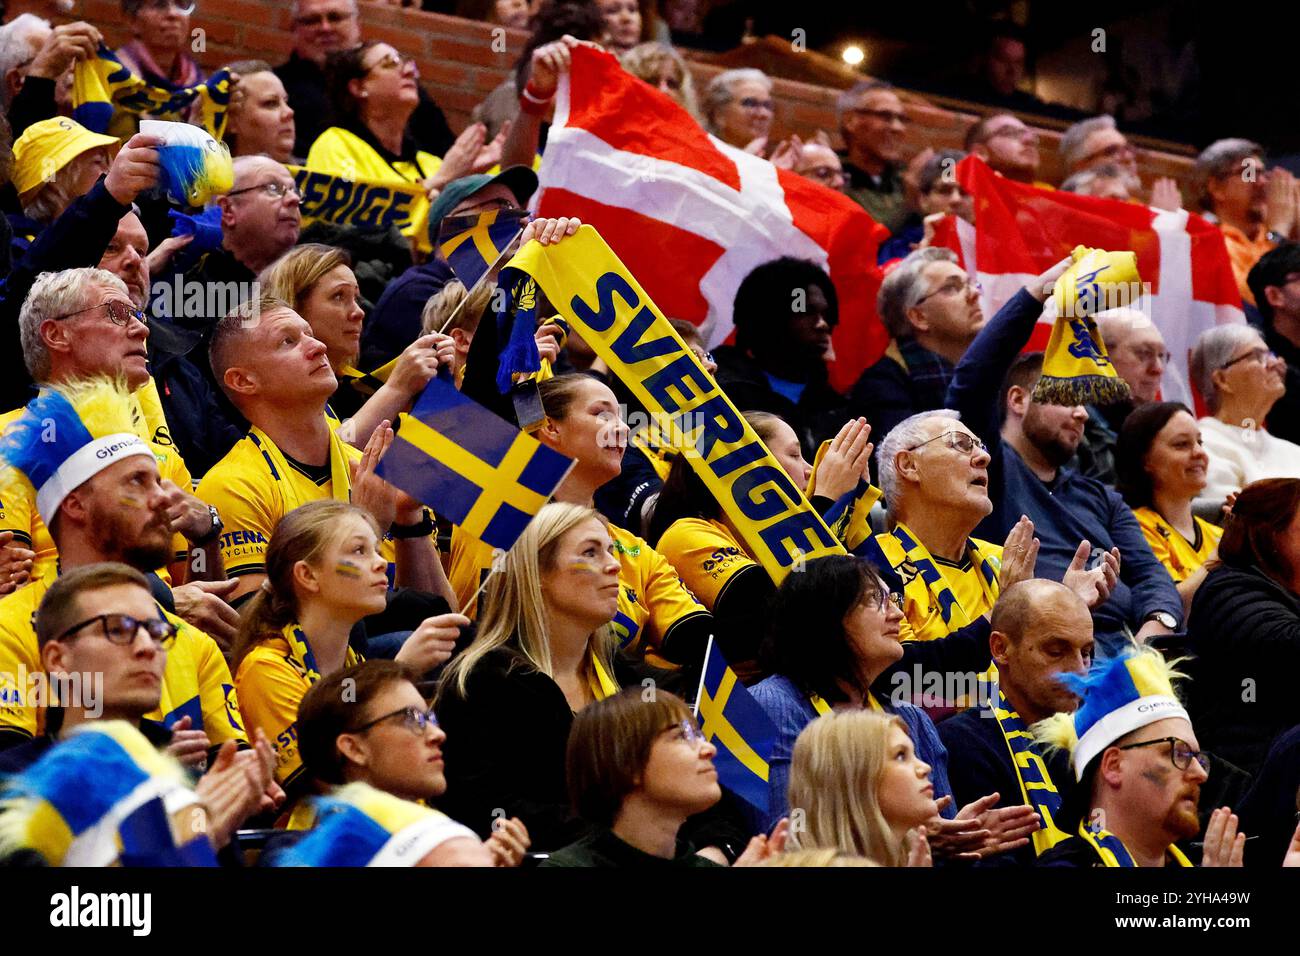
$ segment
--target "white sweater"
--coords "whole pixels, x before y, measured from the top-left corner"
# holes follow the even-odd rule
[[[1226,424],[1211,416],[1199,420],[1205,449],[1209,456],[1206,489],[1200,494],[1205,498],[1219,500],[1257,480],[1278,477],[1300,477],[1300,445],[1278,438],[1261,429],[1252,429]]]

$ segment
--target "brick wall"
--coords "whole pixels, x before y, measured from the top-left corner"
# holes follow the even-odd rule
[[[416,59],[422,79],[446,114],[454,130],[463,128],[473,107],[507,76],[527,39],[522,31],[506,31],[482,23],[420,11],[361,2],[363,36],[383,40]],[[204,29],[205,49],[195,57],[208,69],[236,59],[261,58],[279,64],[291,50],[289,3],[284,0],[204,0],[191,20],[192,27]],[[836,89],[781,79],[775,81],[775,99],[778,104],[775,132],[807,134],[820,127],[834,134]],[[924,143],[939,148],[960,148],[966,128],[977,118],[977,113],[940,108],[919,95],[906,96],[913,121],[911,138],[918,150]],[[85,18],[99,27],[114,47],[129,39],[117,0],[75,0],[71,14],[60,14],[50,0],[10,0],[10,16],[29,10],[57,22]],[[1145,149],[1140,159],[1143,176],[1171,175],[1185,183],[1191,162],[1185,156]],[[1060,172],[1056,154],[1060,133],[1044,129],[1041,134],[1044,179],[1059,182]],[[699,91],[723,67],[699,62],[690,65]]]

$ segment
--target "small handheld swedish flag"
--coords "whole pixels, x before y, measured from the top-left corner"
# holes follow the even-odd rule
[[[760,705],[753,699],[729,666],[716,642],[710,639],[696,710],[703,734],[718,749],[714,761],[721,784],[763,812],[769,811],[769,762],[775,746],[776,728]]]
[[[456,391],[444,371],[431,380],[410,413],[400,415],[396,439],[376,470],[379,475],[492,547],[508,550],[567,474],[573,462]]]
[[[439,230],[439,251],[463,285],[470,291],[491,268],[520,233],[526,222],[527,212],[522,210],[492,210],[485,213],[444,219]]]

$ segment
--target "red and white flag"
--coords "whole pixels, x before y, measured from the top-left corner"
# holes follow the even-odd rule
[[[583,46],[573,49],[571,72],[561,80],[543,161],[536,210],[540,216],[576,216],[595,227],[667,316],[701,325],[711,345],[721,344],[731,335],[734,296],[743,278],[759,264],[787,255],[810,260],[829,271],[839,299],[840,323],[833,336],[836,359],[831,368],[832,385],[846,391],[864,368],[881,356],[889,340],[874,311],[878,287],[877,248],[888,232],[848,197],[713,138],[667,95],[625,72],[613,56]]]
[[[1187,358],[1199,334],[1216,325],[1245,322],[1241,300],[1222,236],[1216,226],[1185,210],[1170,212],[1118,200],[1102,199],[1029,186],[1001,177],[973,155],[956,166],[957,181],[973,196],[975,226],[949,215],[936,229],[935,243],[955,250],[966,270],[982,283],[982,308],[990,317],[1026,283],[1081,245],[1113,251],[1130,250],[1136,253],[1139,273],[1147,292],[1132,306],[1148,315],[1161,332],[1173,359],[1166,368],[1161,390],[1163,399],[1193,403]],[[1053,318],[1049,307],[1030,342],[1030,349],[1045,348]]]

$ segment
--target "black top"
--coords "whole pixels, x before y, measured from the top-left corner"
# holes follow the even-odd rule
[[[1277,738],[1249,792],[1234,808],[1239,814],[1241,831],[1259,839],[1246,842],[1245,865],[1272,868],[1280,866],[1297,826],[1297,800],[1300,795],[1300,725]]]
[[[1272,351],[1286,361],[1286,391],[1267,414],[1266,429],[1276,437],[1295,443],[1300,443],[1300,347],[1278,332],[1268,322],[1264,330],[1265,343]]]
[[[1300,697],[1295,693],[1294,676],[1300,669],[1300,598],[1256,569],[1243,570],[1221,565],[1210,572],[1196,593],[1190,611],[1187,641],[1197,659],[1191,667],[1187,705],[1202,748],[1253,774],[1258,772],[1275,737],[1300,723]]]
[[[540,863],[541,867],[586,867],[651,868],[720,867],[717,863],[697,854],[689,842],[678,839],[675,856],[671,859],[664,859],[647,853],[623,841],[607,828],[591,832],[576,842],[554,853]]]

